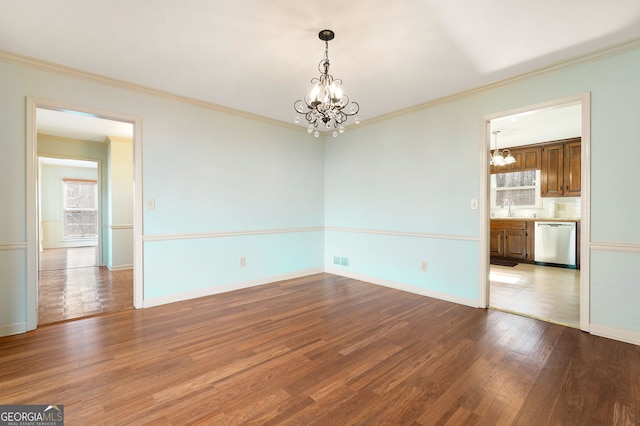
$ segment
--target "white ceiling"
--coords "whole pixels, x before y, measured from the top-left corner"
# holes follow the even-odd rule
[[[582,136],[582,108],[580,103],[569,105],[539,109],[491,120],[490,127],[490,132],[498,131],[497,135],[491,134],[491,148],[498,148],[513,147]]]
[[[107,136],[112,136],[129,139],[133,139],[133,124],[105,119],[88,114],[75,111],[61,111],[38,108],[36,118],[37,130],[39,134],[44,134],[64,137],[87,141],[100,142],[106,142]]]
[[[640,0],[501,0],[405,0],[401,1],[365,0],[311,2],[295,0],[180,0],[131,1],[127,0],[0,0],[0,50],[42,60],[289,123],[294,119],[293,103],[309,90],[310,79],[318,75],[317,66],[324,53],[324,44],[316,34],[325,27],[335,31],[336,38],[328,44],[332,75],[343,80],[344,91],[361,106],[361,122],[524,73],[611,46],[640,38]]]

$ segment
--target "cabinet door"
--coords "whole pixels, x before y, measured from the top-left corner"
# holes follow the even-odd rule
[[[522,150],[522,166],[521,170],[525,171],[534,170],[539,170],[541,167],[541,148],[528,148]]]
[[[563,196],[581,196],[581,142],[573,142],[565,144],[564,151],[564,185]]]
[[[564,144],[559,144],[557,145],[549,145],[542,148],[541,175],[541,197],[557,197],[563,195],[564,183]]]
[[[505,233],[504,256],[510,258],[524,260],[528,260],[527,239],[527,230],[506,230]]]
[[[504,231],[497,229],[490,229],[490,257],[503,257],[504,253],[503,240],[504,242]]]

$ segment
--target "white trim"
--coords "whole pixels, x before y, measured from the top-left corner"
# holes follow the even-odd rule
[[[476,308],[481,307],[476,299],[469,299],[418,287],[375,277],[360,274],[347,271],[343,269],[330,267],[325,268],[325,272],[374,284],[419,295],[433,298]]]
[[[0,51],[0,60],[36,68],[70,77],[140,93],[155,96],[187,103],[200,107],[219,111],[263,122],[297,129],[306,133],[306,127],[304,127],[254,114],[202,100],[175,94],[155,88],[121,80],[106,76],[79,70],[69,67],[1,50]],[[104,118],[111,118],[110,114],[106,114]]]
[[[324,272],[323,268],[315,268],[306,270],[266,277],[218,286],[167,296],[160,297],[149,299],[144,299],[142,308],[146,308],[208,296],[246,288],[248,288],[290,279],[293,279]]]
[[[26,194],[26,217],[27,249],[26,264],[27,268],[26,275],[26,323],[25,332],[37,328],[38,316],[38,277],[39,231],[39,220],[37,195],[38,173],[39,169],[37,149],[37,127],[36,112],[38,104],[35,99],[27,96],[26,121]]]
[[[134,229],[134,225],[132,224],[120,224],[118,225],[106,225],[113,230]]]
[[[423,103],[387,114],[364,120],[360,125],[365,125],[399,116],[463,98],[476,94],[484,93],[499,88],[504,87],[525,80],[536,78],[563,70],[578,65],[595,61],[620,54],[637,49],[640,45],[640,39],[636,39],[616,46],[606,48],[585,54],[581,56],[561,61],[543,68],[487,84],[431,101]],[[496,116],[492,118],[498,118],[501,116]],[[507,115],[515,114],[514,112]]]
[[[27,242],[21,242],[19,243],[0,243],[0,251],[23,250],[27,249]]]
[[[357,228],[333,227],[324,227],[325,231],[330,231],[352,233],[362,233],[376,235],[397,236],[418,238],[441,239],[471,241],[478,241],[481,239],[476,236],[459,235],[449,234],[437,234],[431,233],[411,232],[384,230],[365,229]]]
[[[133,293],[133,306],[136,308],[141,308],[143,304],[144,286],[144,272],[143,267],[144,263],[143,252],[143,208],[144,204],[143,193],[143,152],[142,121],[142,117],[135,117],[134,123],[133,151],[133,169],[134,190],[133,196],[134,200],[133,211],[133,261],[134,269],[133,278],[134,282]]]
[[[239,231],[217,232],[210,232],[186,234],[143,235],[143,241],[146,242],[168,241],[175,240],[197,239],[220,238],[243,236],[263,235],[272,234],[294,233],[307,232],[315,232],[324,231],[324,227],[318,227],[296,228],[270,229],[261,230]]]
[[[21,323],[16,323],[4,325],[0,325],[0,336],[6,336],[24,333],[27,331],[27,322],[19,322]]]
[[[640,253],[640,243],[629,243],[607,242],[591,242],[589,246],[591,251],[612,252],[638,253]]]
[[[488,307],[489,297],[489,236],[488,187],[489,183],[488,154],[490,147],[490,121],[499,118],[533,110],[576,104],[581,104],[582,117],[581,154],[581,217],[580,236],[581,240],[580,277],[580,330],[589,331],[590,323],[590,255],[589,249],[590,233],[590,150],[591,143],[590,122],[590,92],[583,93],[537,104],[524,106],[505,111],[492,114],[481,117],[481,148],[480,156],[482,161],[480,191],[482,197],[480,205],[488,203],[482,207],[481,216],[480,252],[479,257],[481,261],[479,289],[480,299],[484,307]]]
[[[620,341],[637,345],[640,345],[640,332],[614,328],[602,325],[592,323],[590,326],[590,332],[591,334]]]
[[[38,224],[37,183],[38,177],[37,132],[36,113],[38,108],[57,110],[65,110],[82,111],[105,119],[132,123],[134,127],[133,149],[134,187],[134,211],[133,238],[134,250],[133,305],[137,308],[141,307],[143,295],[142,220],[142,123],[140,117],[107,111],[81,106],[27,96],[26,128],[27,214],[27,290],[26,330],[32,330],[37,328],[38,313]]]
[[[591,304],[590,299],[590,250],[589,243],[591,239],[591,128],[591,95],[589,91],[580,95],[581,109],[582,116],[581,121],[581,195],[580,251],[580,329],[584,331],[590,331],[590,308]]]
[[[71,77],[102,84],[188,103],[201,107],[224,112],[231,114],[304,131],[306,127],[226,107],[209,102],[170,93],[162,90],[83,71],[46,61],[29,57],[6,51],[0,49],[0,60],[41,69]],[[401,115],[472,95],[489,91],[520,81],[537,77],[552,73],[577,65],[624,53],[636,49],[640,44],[640,39],[635,39],[615,46],[602,49],[552,64],[543,68],[498,81],[410,107],[390,113],[367,119],[361,124],[364,125],[391,118]]]
[[[133,269],[133,264],[125,264],[125,265],[107,266],[110,271],[114,271],[127,270]]]

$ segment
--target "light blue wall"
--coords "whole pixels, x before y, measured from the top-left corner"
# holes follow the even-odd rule
[[[422,290],[440,292],[471,299],[478,299],[479,278],[477,273],[480,251],[476,244],[470,243],[465,237],[480,239],[480,213],[470,209],[470,199],[480,198],[481,117],[591,91],[591,229],[593,242],[631,243],[634,252],[625,255],[626,262],[613,262],[619,253],[592,256],[591,299],[592,321],[600,326],[629,331],[640,331],[637,312],[640,308],[640,280],[635,265],[640,264],[640,230],[637,219],[640,208],[640,169],[636,166],[640,153],[640,49],[636,48],[625,52],[461,97],[361,127],[351,126],[340,139],[326,138],[325,207],[326,225],[335,230],[328,233],[325,246],[325,261],[327,265],[351,274],[378,279],[387,279]],[[331,263],[335,255],[349,257],[350,267],[334,267]],[[427,273],[420,271],[421,261],[429,261]],[[417,244],[414,236],[403,234],[419,233],[424,240]],[[382,238],[369,230],[388,234]],[[443,240],[440,234],[451,235],[449,240]],[[615,277],[626,277],[622,280],[609,279]]]
[[[266,277],[276,277],[296,271],[304,271],[321,267],[324,233],[320,231],[281,233],[262,235],[254,235],[151,242],[145,243],[145,283],[154,283],[145,287],[145,299],[154,303],[156,299],[182,293],[195,293],[210,289],[226,287],[236,284],[259,282]],[[240,268],[239,261],[240,257],[246,257],[246,266]]]
[[[326,138],[324,144],[302,131],[199,107],[174,100],[103,85],[11,63],[0,62],[0,267],[0,328],[25,321],[26,278],[24,245],[26,238],[25,99],[26,95],[142,117],[144,198],[156,198],[156,209],[144,211],[144,298],[160,298],[316,268],[334,268],[333,255],[350,258],[349,272],[467,300],[478,299],[480,215],[468,206],[480,194],[481,116],[591,91],[592,106],[591,223],[592,243],[626,243],[633,248],[623,263],[605,250],[592,255],[591,300],[592,322],[617,330],[638,331],[637,304],[640,294],[635,265],[640,264],[640,229],[637,225],[640,140],[640,49],[635,49],[457,98],[385,120],[350,128],[338,139]],[[289,229],[297,232],[213,237],[215,233]],[[207,234],[210,238],[182,238],[187,234]],[[239,256],[247,256],[247,267],[237,265]],[[420,272],[421,261],[428,261],[428,272]],[[325,235],[312,229],[328,226]]]
[[[216,287],[220,283],[245,283],[248,278],[304,273],[306,270],[322,270],[323,236],[317,232],[300,232],[300,228],[323,229],[323,147],[319,140],[305,138],[305,131],[242,117],[160,96],[100,84],[15,63],[0,61],[0,334],[10,334],[26,326],[26,96],[141,117],[143,138],[143,189],[145,198],[156,198],[156,210],[145,210],[143,227],[144,239],[169,234],[178,240],[186,234],[257,232],[246,247],[247,236],[231,236],[223,239],[186,239],[179,242],[159,239],[144,243],[144,297],[176,296],[204,286]],[[194,266],[193,259],[206,260],[212,269],[203,264],[195,268],[203,274],[184,274],[185,266]],[[247,267],[239,268],[237,254],[232,248],[242,245]],[[207,279],[222,270],[221,278]],[[276,230],[278,234],[259,234]]]

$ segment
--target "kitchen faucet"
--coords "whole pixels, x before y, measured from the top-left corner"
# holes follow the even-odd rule
[[[512,207],[513,203],[511,199],[505,198],[503,201],[502,206],[503,208],[508,207],[508,212],[507,217],[513,217],[514,213],[512,213]]]

